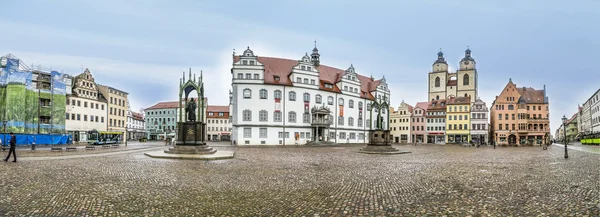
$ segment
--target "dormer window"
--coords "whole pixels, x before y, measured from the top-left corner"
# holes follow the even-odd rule
[[[327,88],[333,88],[333,85],[331,84],[327,84],[327,83],[323,85]]]
[[[274,76],[274,80],[276,81],[280,81],[280,77],[278,76]]]
[[[308,66],[306,68],[307,71],[311,71],[312,69],[312,67]]]
[[[250,63],[250,65],[255,65],[255,61],[249,61]]]
[[[306,70],[306,66],[301,66],[302,71],[303,70]]]
[[[242,63],[242,65],[247,65],[248,63],[248,61],[247,60],[243,60]]]

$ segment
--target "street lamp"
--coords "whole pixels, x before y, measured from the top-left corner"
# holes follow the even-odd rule
[[[128,126],[126,123],[125,128],[125,146],[127,146],[128,134],[129,134],[128,131]]]
[[[565,145],[564,143],[565,153],[564,158],[567,159],[568,157],[567,145],[566,132],[566,126],[567,128],[566,123],[567,119],[565,115],[564,114],[562,119],[563,123],[563,127],[564,137],[564,141]]]
[[[6,126],[7,122],[5,119],[3,122],[3,133],[4,137],[3,139],[3,143],[6,144]],[[2,144],[0,144],[0,145],[4,145]]]

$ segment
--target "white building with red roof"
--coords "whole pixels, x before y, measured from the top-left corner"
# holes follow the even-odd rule
[[[230,141],[231,136],[231,132],[232,126],[229,114],[229,106],[213,106],[209,105],[207,108],[207,113],[206,117],[207,121],[207,136],[209,141]]]
[[[299,60],[294,60],[270,57],[258,57],[248,47],[241,56],[233,56],[231,101],[232,139],[236,144],[245,145],[282,145],[305,144],[309,142],[319,140],[340,143],[366,143],[368,130],[375,126],[377,118],[381,119],[385,130],[389,128],[389,105],[390,91],[384,78],[377,80],[359,75],[352,64],[346,71],[321,64],[319,50],[315,47],[311,55],[306,54]],[[321,109],[310,109],[322,106],[331,112],[326,119],[313,118],[316,110],[325,111]]]

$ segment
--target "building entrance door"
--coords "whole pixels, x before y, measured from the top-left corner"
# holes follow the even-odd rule
[[[514,135],[509,135],[508,137],[508,141],[509,145],[516,145],[516,136]]]

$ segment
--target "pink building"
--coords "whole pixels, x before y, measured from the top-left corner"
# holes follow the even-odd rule
[[[415,143],[424,143],[426,140],[426,114],[429,103],[427,102],[421,102],[417,103],[413,110],[413,112],[411,116],[411,123],[410,121],[411,129],[411,138],[414,144]]]

